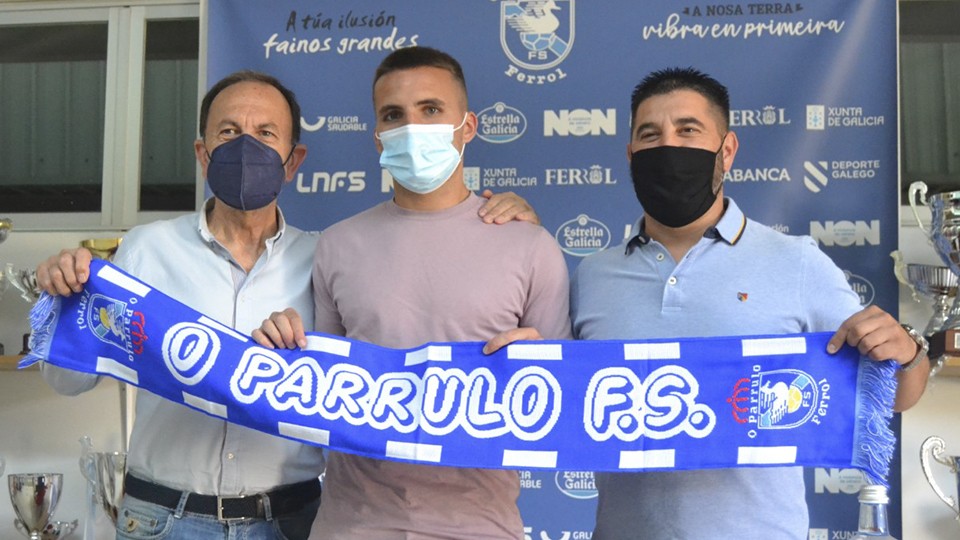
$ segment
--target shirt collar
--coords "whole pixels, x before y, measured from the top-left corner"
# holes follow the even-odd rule
[[[732,198],[724,197],[725,210],[718,223],[705,231],[703,237],[711,239],[720,239],[732,246],[737,244],[742,235],[747,223],[745,215],[739,208]],[[651,239],[645,232],[645,222],[642,216],[633,226],[631,230],[631,237],[626,245],[625,254],[630,254],[634,249],[648,244]]]
[[[214,202],[214,197],[210,197],[204,203],[198,217],[198,231],[203,239],[209,243],[217,241],[210,231],[207,219],[207,214],[213,206]],[[286,226],[285,219],[282,212],[277,205],[278,230],[276,234],[266,241],[268,249],[275,242],[283,236]]]
[[[744,213],[740,209],[732,198],[724,197],[725,211],[719,222],[708,230],[705,235],[712,234],[711,238],[719,238],[725,241],[731,246],[736,245],[741,238],[747,224],[747,220]]]

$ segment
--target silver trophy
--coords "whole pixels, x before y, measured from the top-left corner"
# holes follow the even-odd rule
[[[956,519],[960,520],[960,505],[956,496],[950,496],[945,494],[933,477],[931,465],[931,458],[936,462],[948,467],[955,477],[957,481],[958,490],[960,490],[960,456],[945,455],[945,443],[940,437],[930,436],[921,444],[920,457],[922,470],[928,482],[938,497],[953,510]]]
[[[894,274],[900,282],[911,288],[913,299],[919,302],[921,295],[933,299],[933,315],[927,324],[923,334],[928,336],[943,329],[949,315],[952,303],[957,294],[958,276],[947,267],[934,265],[918,264],[909,264],[905,263],[899,251],[895,251],[890,254],[895,261]]]
[[[57,540],[69,536],[76,528],[78,524],[78,520],[74,520],[69,522],[63,521],[52,521],[48,523],[40,533],[39,539],[43,540]],[[20,532],[31,538],[32,537],[27,529],[20,520],[15,520],[15,525]]]
[[[35,270],[17,269],[10,263],[6,263],[5,273],[6,280],[19,290],[23,299],[30,303],[36,302],[42,292],[38,285]]]
[[[936,252],[947,267],[956,275],[960,275],[960,191],[955,191],[932,195],[927,198],[927,186],[922,182],[914,182],[910,185],[908,194],[911,207],[920,228],[926,233]],[[941,329],[960,327],[960,302],[955,298],[953,304]],[[918,195],[920,201],[930,209],[931,215],[930,229],[925,228],[921,222],[917,208]]]
[[[116,525],[119,508],[124,494],[124,479],[126,472],[126,460],[127,454],[123,452],[94,452],[89,437],[85,436],[80,439],[83,449],[80,460],[80,470],[92,488],[96,502],[112,522]]]
[[[62,483],[62,474],[56,473],[29,473],[25,474],[14,474],[8,475],[8,484],[11,501],[17,517],[15,523],[19,521],[23,531],[27,534],[31,540],[41,540],[43,532],[47,526],[59,500]]]

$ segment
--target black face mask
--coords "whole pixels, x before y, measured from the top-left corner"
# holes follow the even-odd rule
[[[658,222],[669,227],[677,228],[690,224],[705,214],[717,198],[718,192],[714,192],[713,183],[717,157],[722,149],[715,152],[696,148],[665,146],[655,147],[634,152],[631,157],[631,175],[637,197],[645,212]]]

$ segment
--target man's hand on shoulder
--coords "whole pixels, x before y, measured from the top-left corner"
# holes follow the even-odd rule
[[[89,277],[89,269],[93,254],[85,248],[62,249],[58,255],[54,255],[39,264],[36,269],[38,286],[44,291],[53,296],[68,296],[72,294],[81,292]]]
[[[540,218],[526,200],[512,192],[494,194],[490,189],[483,191],[481,195],[488,200],[479,211],[479,215],[486,224],[502,224],[513,220],[530,222],[536,225],[540,225]]]

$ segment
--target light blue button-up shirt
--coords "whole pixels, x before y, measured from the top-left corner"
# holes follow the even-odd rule
[[[313,304],[310,272],[317,236],[286,225],[280,213],[278,234],[266,241],[266,249],[248,274],[210,233],[204,211],[199,213],[137,227],[126,234],[113,263],[180,302],[249,336],[271,313],[291,306],[301,314],[306,328],[313,328]],[[128,471],[141,478],[178,489],[205,494],[244,495],[265,491],[277,486],[316,478],[324,469],[324,458],[319,448],[273,436],[227,422],[139,390],[136,401],[136,415],[129,448]],[[76,394],[94,387],[99,378],[44,364],[43,376],[59,393]]]

